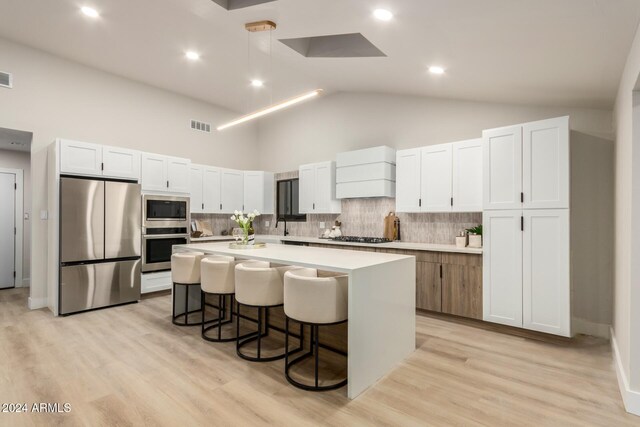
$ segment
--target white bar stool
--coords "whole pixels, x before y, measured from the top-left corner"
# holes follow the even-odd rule
[[[202,312],[202,318],[204,318],[204,313],[200,309],[189,311],[189,293],[190,287],[196,285],[200,286],[200,266],[201,260],[205,254],[201,252],[185,252],[183,253],[176,253],[172,255],[171,260],[172,290],[173,295],[172,308],[172,323],[178,326],[191,326],[200,325],[203,321],[189,323],[188,315]],[[185,309],[184,313],[176,315],[176,286],[185,286],[185,294],[184,303]],[[184,321],[177,320],[184,315]]]
[[[348,321],[348,276],[317,277],[317,270],[308,268],[301,268],[286,272],[284,279],[284,309],[286,317],[285,324],[285,348],[288,348],[289,326],[289,319],[294,320],[304,325],[309,325],[311,329],[310,347],[308,352],[289,362],[290,352],[285,353],[285,375],[289,383],[299,388],[310,391],[325,391],[340,388],[347,384],[347,379],[338,382],[327,386],[319,386],[319,347],[347,357],[346,352],[319,344],[318,327],[343,323]],[[315,356],[314,385],[304,384],[293,379],[290,375],[291,367],[312,356]]]
[[[215,342],[222,342],[237,341],[237,336],[222,338],[222,326],[233,323],[235,296],[235,270],[236,262],[234,258],[229,256],[207,256],[201,260],[201,308],[203,311],[203,320],[201,334],[202,338],[208,341]],[[206,306],[211,306],[217,308],[218,312],[218,318],[206,321]],[[206,297],[209,295],[218,296],[218,306],[211,305],[206,302]],[[207,332],[217,327],[217,337],[208,336]],[[227,298],[229,301],[229,309],[227,309]],[[231,313],[227,320],[227,312]]]
[[[265,356],[261,355],[262,339],[267,337],[270,330],[277,330],[284,333],[285,331],[269,324],[269,308],[283,306],[283,275],[288,271],[297,267],[291,266],[270,267],[270,263],[261,261],[248,261],[235,265],[235,285],[236,299],[238,306],[236,316],[236,333],[237,337],[236,346],[237,355],[245,360],[257,362],[265,362],[277,360],[284,358],[287,350],[274,356]],[[242,305],[258,308],[257,324],[258,330],[247,337],[240,337],[240,318],[247,318],[240,313]],[[244,346],[253,341],[257,341],[256,357],[245,354],[241,350]],[[263,312],[265,326],[263,331]],[[302,345],[302,337],[299,341]],[[300,330],[302,334],[302,325]],[[297,351],[301,350],[300,346]]]

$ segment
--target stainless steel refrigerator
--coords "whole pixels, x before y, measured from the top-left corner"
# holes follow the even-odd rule
[[[62,177],[60,185],[60,242],[59,311],[62,315],[108,306],[134,302],[140,299],[141,271],[141,188],[139,184],[126,182],[70,177]]]

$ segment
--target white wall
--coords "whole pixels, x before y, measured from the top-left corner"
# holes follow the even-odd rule
[[[397,149],[416,147],[480,137],[483,129],[566,115],[571,115],[571,129],[589,135],[613,139],[611,111],[573,108],[554,108],[493,104],[396,95],[353,93],[338,93],[325,96],[285,111],[277,113],[259,122],[260,166],[276,172],[297,169],[298,165],[309,162],[334,159],[338,152],[380,145],[388,145]]]
[[[33,132],[32,155],[32,208],[36,218],[47,207],[46,186],[46,148],[56,137],[60,137],[126,147],[164,154],[188,157],[200,163],[252,169],[257,167],[257,131],[255,125],[242,126],[223,132],[199,133],[189,129],[190,118],[204,120],[217,124],[237,116],[235,112],[86,67],[0,38],[0,69],[14,73],[14,89],[0,89],[0,127],[16,129]],[[36,304],[46,303],[46,246],[47,223],[36,219],[32,223],[32,254],[31,297]]]
[[[617,362],[620,386],[628,411],[632,406],[640,416],[640,229],[640,96],[633,96],[634,89],[638,89],[637,83],[640,72],[640,31],[634,39],[621,80],[614,111],[614,122],[616,131],[615,176],[615,282],[613,331],[615,338],[614,344],[619,353]]]
[[[23,169],[23,212],[29,214],[30,220],[23,220],[23,217],[16,219],[23,222],[23,282],[27,284],[30,277],[31,255],[31,225],[32,221],[31,214],[31,176],[30,153],[10,150],[0,150],[0,167],[14,169]],[[20,286],[20,284],[15,285]]]

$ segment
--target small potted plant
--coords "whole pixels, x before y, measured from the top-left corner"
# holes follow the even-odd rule
[[[468,246],[474,248],[482,248],[482,226],[481,224],[474,227],[470,228],[466,230],[468,234],[469,240]]]
[[[242,238],[242,243],[245,245],[252,245],[254,242],[254,236],[255,232],[253,228],[253,222],[260,214],[257,210],[253,210],[255,211],[246,215],[241,211],[234,211],[234,215],[231,216],[231,220],[235,221],[240,228],[241,228],[243,233]]]

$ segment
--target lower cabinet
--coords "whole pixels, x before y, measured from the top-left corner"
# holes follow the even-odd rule
[[[440,275],[441,265],[438,263],[432,262],[416,261],[416,308],[425,310],[441,312],[442,304],[442,279]]]
[[[482,280],[482,255],[455,254],[443,253],[442,266],[442,295],[441,312],[450,314],[477,319],[483,319]]]

